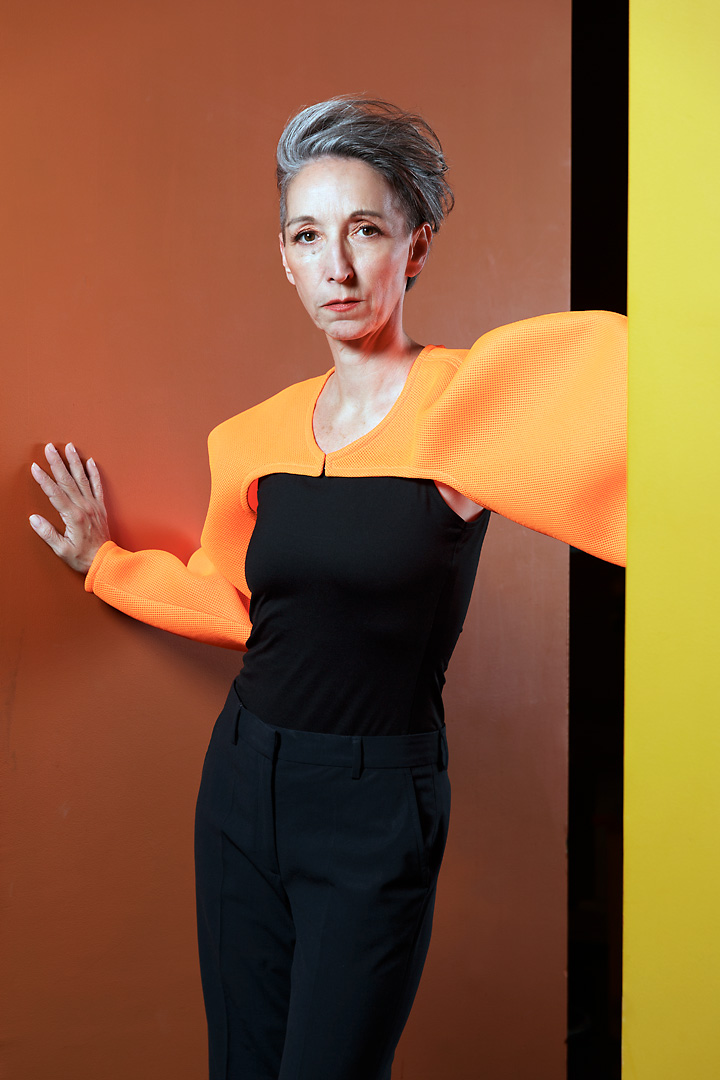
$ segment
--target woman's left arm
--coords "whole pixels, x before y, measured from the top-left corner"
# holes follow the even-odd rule
[[[473,501],[541,533],[553,536],[607,561],[624,565],[626,549],[626,481],[627,321],[624,316],[604,311],[575,311],[540,316],[494,329],[479,339],[462,358],[452,378],[425,416],[425,429],[433,436],[427,440],[443,465],[443,479]]]

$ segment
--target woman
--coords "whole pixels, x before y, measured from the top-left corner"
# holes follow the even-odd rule
[[[30,523],[54,551],[86,577],[86,588],[135,617],[195,638],[248,651],[215,728],[204,766],[196,818],[196,866],[200,957],[209,1032],[211,1078],[386,1080],[417,988],[430,937],[435,888],[447,834],[450,796],[441,694],[444,674],[464,618],[491,508],[606,558],[622,562],[624,498],[622,376],[624,321],[608,313],[570,313],[533,319],[494,331],[466,352],[419,345],[403,331],[403,300],[428,258],[432,237],[452,204],[440,142],[423,121],[383,102],[341,97],[306,109],[289,123],[278,146],[282,262],[312,320],[326,335],[335,365],[327,375],[298,384],[215,428],[209,440],[213,487],[201,548],[185,566],[166,552],[124,552],[110,541],[97,466],[67,446],[67,466],[52,445],[46,451],[52,478],[35,464],[32,473],[66,524],[64,537],[35,514]]]

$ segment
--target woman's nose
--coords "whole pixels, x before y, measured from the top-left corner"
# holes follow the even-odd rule
[[[327,262],[326,267],[327,279],[337,282],[344,282],[353,276],[354,271],[350,255],[345,246],[341,241],[333,244],[329,244],[326,250]]]

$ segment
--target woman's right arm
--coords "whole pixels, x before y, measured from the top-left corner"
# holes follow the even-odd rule
[[[46,454],[52,477],[33,462],[32,475],[61,517],[66,529],[63,536],[41,515],[32,515],[30,522],[34,530],[63,561],[86,576],[85,587],[114,607],[139,620],[180,635],[229,648],[244,650],[251,627],[248,611],[249,600],[216,569],[202,548],[193,554],[187,566],[174,555],[161,550],[125,551],[113,543],[110,537],[99,472],[93,460],[88,458],[85,467],[71,443],[66,448],[67,466],[54,446],[47,444]]]

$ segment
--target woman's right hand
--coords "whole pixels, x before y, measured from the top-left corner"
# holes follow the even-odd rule
[[[66,445],[67,466],[53,444],[45,446],[45,455],[52,473],[52,478],[33,461],[31,470],[34,478],[60,516],[65,526],[65,533],[61,536],[46,518],[33,514],[29,520],[33,529],[63,561],[79,572],[86,573],[99,549],[110,537],[99,471],[92,458],[87,459],[85,467],[73,444]]]

